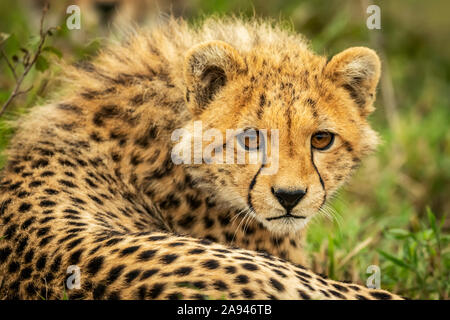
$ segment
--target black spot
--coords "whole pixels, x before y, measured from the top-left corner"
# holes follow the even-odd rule
[[[156,139],[158,135],[158,127],[155,125],[150,125],[145,131],[143,135],[139,137],[135,140],[135,144],[143,148],[147,148],[152,140]]]
[[[214,224],[214,220],[207,216],[204,216],[203,220],[204,224],[207,229],[211,228]]]
[[[39,159],[32,162],[31,167],[33,169],[39,168],[46,167],[49,163],[47,159]]]
[[[35,294],[36,293],[36,289],[33,283],[29,283],[29,285],[28,283],[25,289],[28,295],[30,295],[30,296]]]
[[[218,217],[220,224],[224,227],[228,226],[230,223],[230,216],[228,215],[219,215]]]
[[[186,197],[186,199],[189,205],[191,210],[195,210],[201,206],[202,202],[201,200],[193,196],[188,194]]]
[[[34,271],[29,267],[25,267],[27,268],[22,269],[19,276],[20,278],[20,280],[25,280],[30,278],[31,276],[32,271]]]
[[[238,275],[235,279],[235,282],[239,284],[246,284],[250,281],[249,280],[248,276],[244,275],[240,274],[242,275]]]
[[[29,185],[30,188],[35,187],[41,186],[43,183],[43,181],[38,180],[36,181],[32,181]]]
[[[206,267],[204,268],[212,269],[216,269],[220,266],[219,265],[218,261],[211,259],[209,260],[207,260],[202,263],[202,266]]]
[[[61,165],[70,167],[75,168],[76,166],[75,164],[70,161],[66,159],[60,159],[62,158],[58,159],[58,161]]]
[[[347,141],[346,140],[343,144],[348,152],[351,152],[349,153],[353,152],[353,148],[351,144]]]
[[[112,160],[117,163],[118,162],[121,160],[121,156],[120,155],[116,153],[112,153],[111,156]]]
[[[43,172],[42,172],[40,176],[43,177],[47,177],[54,176],[55,174],[54,172],[50,171],[45,171]]]
[[[161,283],[157,283],[150,289],[149,293],[149,297],[152,299],[154,299],[156,298],[161,294],[165,286],[166,285]]]
[[[73,265],[77,265],[75,264],[79,263],[82,252],[83,254],[84,249],[80,249],[71,254],[71,255],[69,259],[70,264]]]
[[[71,199],[74,203],[84,205],[87,203],[85,201],[79,198],[75,197],[71,197]]]
[[[98,284],[94,289],[93,294],[93,298],[96,299],[101,299],[104,295],[106,290],[106,286],[102,284]]]
[[[392,296],[390,294],[383,292],[370,292],[370,295],[375,298],[377,299],[388,300],[392,299]]]
[[[84,240],[81,238],[74,240],[67,245],[67,249],[70,250],[74,248],[82,242]]]
[[[11,248],[7,247],[5,248],[0,249],[0,263],[4,263],[11,253],[12,252]]]
[[[137,298],[141,300],[145,299],[147,291],[147,286],[143,285],[139,287],[136,294]]]
[[[183,295],[179,292],[176,292],[172,293],[168,295],[167,294],[167,299],[172,300],[179,300],[183,299]]]
[[[11,199],[8,199],[4,201],[0,204],[0,215],[2,215],[6,212],[6,208],[7,209],[9,205],[12,201]]]
[[[28,237],[24,237],[26,238],[21,239],[18,244],[16,249],[16,253],[21,254],[24,250],[28,242]]]
[[[56,202],[49,200],[44,200],[42,201],[38,204],[42,207],[52,207],[56,205]]]
[[[58,255],[54,260],[50,267],[50,269],[53,273],[57,273],[55,272],[59,271],[59,269],[61,265],[61,261],[62,259],[61,255]]]
[[[200,254],[204,252],[205,252],[205,250],[200,248],[195,248],[197,249],[193,249],[188,252],[188,254]]]
[[[78,106],[71,104],[66,104],[62,103],[58,105],[58,108],[62,110],[69,111],[74,113],[81,114],[81,110]]]
[[[196,281],[191,284],[197,289],[205,289],[206,287],[206,285],[204,281]]]
[[[120,293],[117,291],[115,291],[111,293],[108,296],[108,300],[120,300]]]
[[[125,268],[125,265],[120,265],[116,267],[115,267],[110,270],[108,274],[108,278],[106,280],[108,284],[110,284],[117,280],[117,278],[119,278]]]
[[[218,239],[215,237],[211,235],[207,235],[206,237],[205,235],[205,239],[210,241],[213,242],[218,242]]]
[[[72,188],[76,188],[77,186],[73,183],[71,181],[63,180],[58,180],[59,183],[64,186]]]
[[[119,238],[113,238],[109,240],[105,243],[105,246],[111,246],[123,240]]]
[[[124,257],[123,256],[131,254],[137,251],[140,247],[141,246],[133,246],[122,250],[120,254],[120,256]]]
[[[270,278],[270,283],[277,291],[281,291],[280,292],[285,290],[284,286],[277,280],[273,278]]]
[[[11,185],[10,185],[8,189],[11,191],[13,191],[19,188],[23,182],[21,181],[16,183],[15,183]]]
[[[38,246],[39,245],[41,247],[43,247],[47,245],[54,237],[55,236],[48,236],[44,238],[39,242]]]
[[[169,254],[165,255],[161,257],[161,261],[166,264],[169,264],[176,260],[178,257],[178,255],[176,254]]]
[[[48,231],[49,233],[50,227],[46,227],[38,229],[38,232],[35,234],[39,237],[41,237],[47,235]]]
[[[170,243],[169,246],[172,247],[184,246],[186,244],[182,242],[172,242],[174,243]]]
[[[177,269],[174,272],[175,275],[181,276],[185,276],[189,275],[192,271],[193,269],[190,267],[181,267]]]
[[[305,300],[310,300],[311,298],[308,294],[303,291],[299,289],[298,292],[300,297]]]
[[[14,225],[9,226],[6,230],[4,234],[4,239],[9,240],[15,235],[17,229],[17,225],[16,224],[12,224]]]
[[[150,277],[155,274],[160,270],[158,269],[150,269],[152,270],[147,270],[142,273],[140,280],[144,280]]]
[[[251,271],[253,271],[258,270],[258,266],[252,263],[245,263],[241,265],[244,269]]]
[[[93,119],[93,123],[98,126],[102,126],[104,125],[104,121],[105,119],[117,117],[119,114],[119,110],[117,106],[115,105],[105,105],[101,107],[99,111],[95,113]]]
[[[328,290],[328,292],[332,294],[334,296],[341,299],[345,299],[345,296],[338,292],[334,290]]]
[[[131,99],[130,100],[130,104],[134,106],[139,106],[143,104],[144,102],[144,95],[142,94],[138,94]]]
[[[22,203],[19,207],[19,212],[21,212],[21,213],[29,211],[32,206],[31,204],[27,203]]]
[[[89,197],[90,198],[97,203],[101,205],[103,205],[103,201],[101,200],[97,197],[92,195],[88,195]]]
[[[351,285],[348,287],[356,291],[360,291],[360,288],[354,285]]]
[[[327,297],[330,297],[330,295],[328,294],[329,293],[324,290],[321,290],[319,291]]]
[[[133,270],[129,272],[125,275],[125,279],[127,283],[131,283],[134,279],[138,277],[141,272],[141,270],[135,269],[137,270]]]
[[[349,290],[345,287],[338,284],[333,284],[335,283],[331,284],[338,290],[342,292],[348,292]]]
[[[45,189],[44,192],[50,195],[54,195],[59,194],[59,190],[58,192],[57,190],[48,188],[49,189]]]
[[[10,273],[14,273],[18,271],[20,266],[18,262],[14,261],[13,261],[9,264],[8,268],[8,272]]]
[[[102,266],[104,262],[104,257],[101,256],[93,258],[88,264],[87,267],[88,274],[89,272],[91,275],[95,275],[98,272]]]
[[[244,297],[244,298],[248,299],[252,299],[254,296],[254,292],[252,290],[245,288],[243,290],[242,288],[242,293]]]
[[[141,252],[138,257],[139,260],[142,261],[147,261],[152,258],[153,258],[157,250],[147,250],[142,252]]]
[[[236,269],[237,271],[236,267],[232,266],[229,266],[225,267],[225,269],[227,274],[232,274],[236,273]]]
[[[34,250],[32,249],[30,249],[25,255],[24,259],[25,263],[30,263],[32,260],[34,256]]]
[[[195,217],[189,214],[185,214],[178,222],[178,225],[184,228],[190,228],[195,221]]]
[[[296,274],[306,278],[311,278],[311,275],[308,274],[304,272],[300,271],[296,271]]]
[[[277,269],[272,269],[272,271],[283,278],[286,278],[287,277],[286,274],[281,271]],[[302,278],[302,279],[307,281],[307,280]]]
[[[225,291],[223,290],[228,290],[228,287],[226,283],[225,283],[221,280],[217,280],[215,281],[214,281],[213,285],[216,290]]]
[[[47,255],[45,254],[44,254],[37,260],[36,264],[36,268],[39,272],[40,271],[45,267],[47,259]]]

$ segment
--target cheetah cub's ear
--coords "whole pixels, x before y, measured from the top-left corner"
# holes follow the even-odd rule
[[[379,79],[381,70],[381,66],[379,58],[375,51],[365,47],[352,47],[334,56],[328,64],[326,69],[330,77],[334,81],[340,86],[349,92],[350,96],[355,102],[360,109],[363,116],[366,116],[374,110],[373,103],[375,99],[375,92]]]
[[[186,102],[194,115],[200,114],[212,100],[216,93],[239,73],[245,69],[245,64],[239,53],[230,45],[222,41],[210,41],[198,45],[190,49],[186,56],[184,70],[184,74],[187,88],[186,95]]]

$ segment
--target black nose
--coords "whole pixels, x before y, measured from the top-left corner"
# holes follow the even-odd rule
[[[295,190],[279,189],[274,189],[272,186],[272,192],[278,200],[279,202],[287,211],[288,212],[297,205],[300,200],[305,196],[306,192],[306,190],[299,189]]]

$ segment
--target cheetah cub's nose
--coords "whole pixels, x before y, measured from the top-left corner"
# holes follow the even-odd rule
[[[288,213],[296,206],[305,195],[307,190],[298,189],[294,190],[280,189],[274,189],[272,186],[271,190],[281,205],[285,208]]]

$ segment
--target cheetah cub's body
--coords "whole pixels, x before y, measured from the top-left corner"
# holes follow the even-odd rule
[[[94,62],[66,68],[69,81],[64,99],[33,111],[13,140],[9,152],[9,162],[0,177],[0,256],[1,298],[62,298],[68,265],[77,265],[81,272],[81,289],[67,290],[70,299],[113,298],[129,299],[158,298],[315,298],[319,299],[398,298],[389,293],[325,279],[298,265],[303,262],[300,245],[301,229],[357,166],[361,158],[376,145],[376,136],[365,120],[371,110],[380,67],[376,53],[366,48],[350,48],[329,61],[313,54],[299,36],[259,22],[209,20],[195,31],[182,21],[170,19],[165,25],[131,38],[126,44],[109,46]],[[261,174],[268,164],[262,162],[232,165],[211,163],[175,165],[171,152],[174,146],[173,133],[177,128],[192,133],[194,121],[201,121],[203,130],[214,128],[225,135],[227,129],[269,129],[267,136],[249,137],[238,143],[239,136],[230,137],[237,147],[248,148],[246,155],[263,153],[277,160],[277,170],[270,174]],[[249,149],[248,142],[275,141],[272,129],[278,129],[278,153],[270,147]],[[226,145],[215,145],[214,150],[219,153]]]

